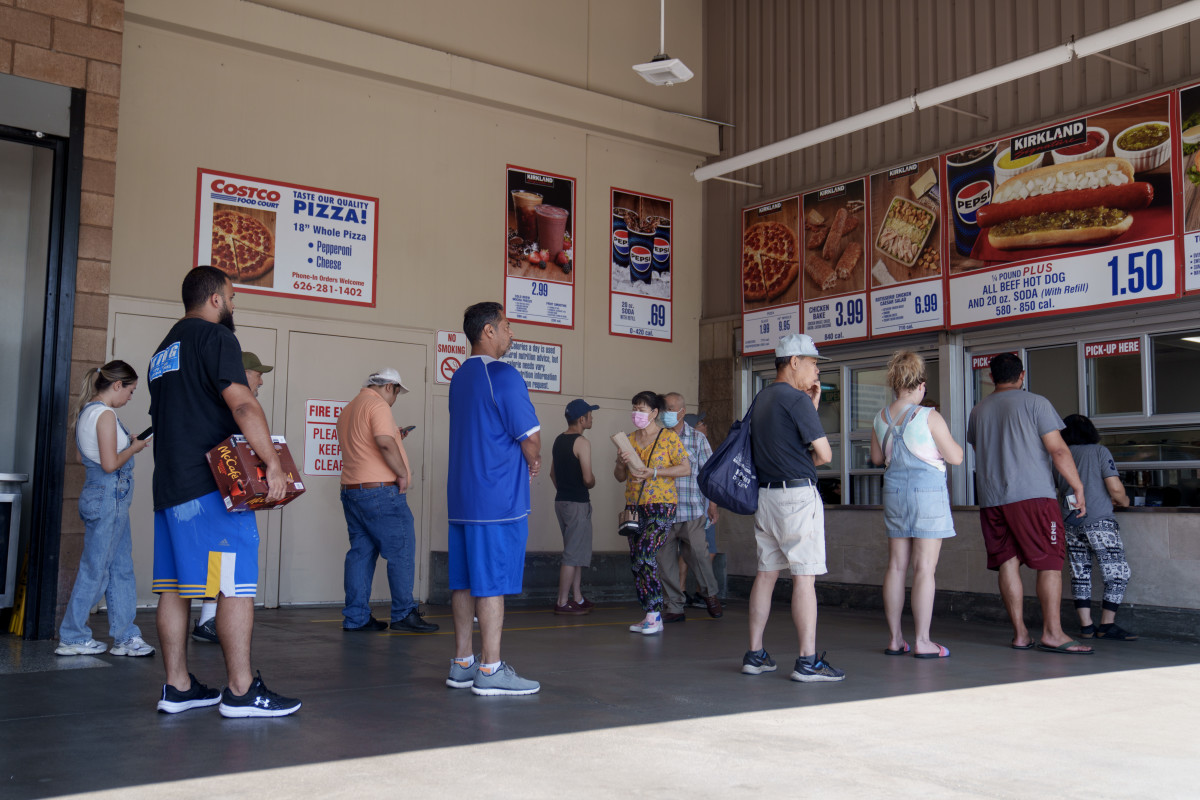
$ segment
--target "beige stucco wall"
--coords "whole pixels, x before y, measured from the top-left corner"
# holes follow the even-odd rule
[[[574,330],[514,324],[515,338],[558,344],[563,348],[562,395],[533,394],[542,425],[546,471],[535,481],[529,550],[561,548],[548,475],[550,441],[565,428],[561,409],[570,398],[583,395],[602,406],[594,428],[598,551],[624,547],[604,522],[616,514],[622,489],[611,477],[611,432],[629,428],[628,398],[645,387],[696,396],[699,358],[701,189],[689,173],[718,146],[715,127],[612,95],[624,87],[629,98],[659,99],[696,111],[700,92],[646,95],[626,58],[627,42],[603,57],[597,50],[612,21],[585,3],[522,3],[523,7],[557,12],[537,30],[537,39],[567,38],[569,52],[585,54],[557,82],[542,53],[533,74],[396,40],[416,20],[413,37],[438,46],[447,18],[474,19],[465,47],[477,58],[502,62],[522,28],[500,20],[489,2],[432,4],[437,12],[406,3],[387,4],[388,23],[337,25],[258,4],[213,0],[200,6],[180,0],[130,0],[127,9],[111,291],[125,312],[162,314],[162,301],[177,304],[182,276],[193,262],[197,167],[379,197],[377,307],[365,308],[243,293],[237,299],[238,317],[285,334],[290,325],[272,319],[312,318],[324,332],[371,324],[383,340],[424,342],[429,352],[427,375],[433,375],[433,332],[460,329],[462,309],[475,301],[503,299],[502,221],[506,163],[576,177],[576,289]],[[612,185],[673,199],[673,343],[651,342],[608,335],[610,222],[609,191]],[[427,393],[428,445],[414,457],[426,459],[425,546],[445,549],[446,387],[420,383],[412,389]],[[697,52],[702,38],[698,19],[669,35]],[[385,11],[379,3],[338,3],[339,13]],[[316,14],[325,4],[275,3]],[[276,371],[277,392],[284,392],[288,373]],[[303,525],[302,515],[284,515],[285,525]],[[488,19],[496,24],[486,37],[478,31]],[[626,13],[644,3],[617,2]],[[342,397],[346,388],[336,385],[327,396]]]

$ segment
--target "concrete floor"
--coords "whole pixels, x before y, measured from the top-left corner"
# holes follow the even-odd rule
[[[692,609],[687,623],[668,625],[663,636],[643,637],[626,629],[640,614],[633,604],[604,606],[587,617],[557,617],[542,609],[509,609],[503,652],[520,672],[543,682],[540,695],[483,699],[443,685],[452,648],[448,608],[433,607],[427,618],[444,626],[438,635],[342,634],[338,608],[259,610],[253,659],[270,688],[305,702],[293,718],[225,721],[213,707],[170,716],[154,712],[162,678],[159,658],[54,657],[52,643],[0,638],[0,798],[47,797],[89,792],[102,797],[447,797],[496,798],[637,797],[726,797],[766,791],[849,797],[909,796],[942,797],[1195,797],[1200,754],[1200,646],[1157,641],[1096,642],[1097,655],[1082,657],[1009,649],[1007,628],[936,619],[934,637],[952,649],[951,659],[925,661],[882,656],[887,631],[877,614],[822,608],[818,644],[849,677],[841,684],[798,684],[788,679],[796,647],[786,607],[775,607],[766,644],[781,666],[777,673],[746,677],[738,672],[746,638],[746,605],[734,602],[720,621]],[[210,685],[222,685],[223,671],[219,647],[193,643],[191,670]],[[137,620],[154,644],[152,613]]]

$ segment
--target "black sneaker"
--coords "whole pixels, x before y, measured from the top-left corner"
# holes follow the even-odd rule
[[[693,608],[704,609],[708,608],[707,604],[704,598],[697,593],[693,595],[689,595],[685,592],[685,606]]]
[[[1096,630],[1095,638],[1125,641],[1133,641],[1139,638],[1137,634],[1124,630],[1114,623],[1106,626],[1101,624]]]
[[[388,628],[388,624],[385,622],[376,618],[372,614],[367,622],[360,626],[356,627],[349,627],[343,626],[343,631],[348,632],[371,632],[384,630]]]
[[[268,690],[258,672],[247,693],[240,696],[234,695],[227,686],[220,694],[220,715],[229,718],[254,717],[278,717],[290,715],[301,708],[301,703],[298,699],[283,697]]]
[[[801,658],[797,658],[791,680],[805,682],[833,682],[845,680],[845,672],[837,669],[825,661],[825,654],[823,651],[811,664]]]
[[[194,641],[202,642],[219,643],[219,638],[216,630],[215,617],[214,617],[203,623],[196,620],[191,636]]]
[[[391,622],[390,626],[391,630],[421,633],[431,633],[439,630],[439,626],[425,621],[418,610],[414,609],[408,616],[401,620]]]
[[[744,654],[741,672],[745,674],[757,675],[766,672],[772,672],[777,669],[777,665],[764,648],[758,652],[752,651],[748,651]]]
[[[161,699],[157,703],[158,712],[173,714],[196,708],[215,705],[221,701],[221,692],[210,688],[199,682],[195,676],[189,673],[191,688],[183,693],[171,685],[164,685]]]

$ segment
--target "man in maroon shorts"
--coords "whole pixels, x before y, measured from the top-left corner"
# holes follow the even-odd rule
[[[987,568],[998,571],[999,590],[1015,631],[1011,647],[1024,650],[1035,646],[1023,619],[1023,588],[1018,568],[1022,563],[1037,571],[1036,591],[1043,611],[1043,631],[1037,649],[1064,654],[1092,654],[1092,648],[1083,646],[1066,635],[1061,626],[1062,571],[1065,555],[1065,533],[1056,494],[1052,465],[1064,478],[1076,496],[1081,517],[1085,515],[1084,492],[1070,452],[1059,431],[1065,426],[1051,404],[1044,397],[1022,390],[1025,376],[1022,362],[1015,354],[1006,353],[995,356],[989,363],[995,391],[971,410],[966,439],[975,448],[978,497],[982,530],[988,556]]]

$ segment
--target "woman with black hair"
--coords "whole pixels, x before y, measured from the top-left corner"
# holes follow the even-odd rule
[[[1063,439],[1069,447],[1085,491],[1086,517],[1079,517],[1076,510],[1076,499],[1060,474],[1055,473],[1064,519],[1066,548],[1072,573],[1072,588],[1081,625],[1081,638],[1098,638],[1131,641],[1138,636],[1115,625],[1115,617],[1131,573],[1125,554],[1118,524],[1113,513],[1113,506],[1128,506],[1129,502],[1111,453],[1101,444],[1099,432],[1086,416],[1074,414],[1064,417]],[[1104,585],[1101,621],[1098,626],[1093,624],[1091,609],[1091,574],[1093,553],[1100,564]]]
[[[661,426],[659,418],[665,408],[664,396],[651,391],[642,391],[633,397],[631,418],[636,430],[629,434],[629,440],[644,466],[640,468],[632,465],[633,455],[619,451],[613,475],[619,481],[626,482],[626,509],[636,512],[638,527],[629,538],[631,563],[638,598],[645,615],[643,620],[630,626],[630,631],[650,635],[663,631],[661,615],[663,600],[662,586],[658,576],[656,555],[664,542],[674,519],[677,500],[675,478],[690,475],[690,462],[682,441],[674,431]]]

